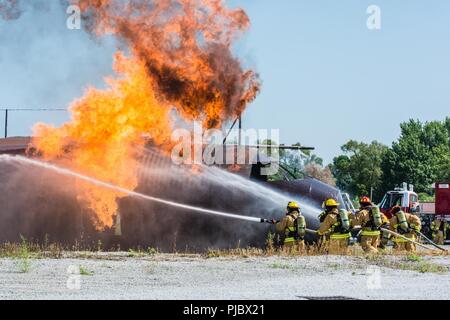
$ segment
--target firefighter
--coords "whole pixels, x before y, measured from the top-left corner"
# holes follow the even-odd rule
[[[321,212],[318,217],[320,224],[322,224],[328,214],[329,213],[333,210],[334,206],[331,206],[327,207],[326,205],[326,201],[324,201],[322,205],[322,208],[325,210]],[[320,251],[325,251],[328,249],[326,248],[329,240],[329,234],[325,234],[320,236],[319,235],[318,247]]]
[[[318,231],[318,235],[322,237],[327,237],[325,246],[329,254],[346,254],[348,249],[349,240],[351,236],[350,231],[350,222],[347,211],[338,209],[339,203],[335,199],[331,198],[325,201],[326,215],[322,222]]]
[[[301,251],[305,249],[305,243],[304,238],[306,231],[306,222],[304,217],[301,213],[300,205],[293,201],[288,203],[286,210],[286,215],[282,220],[278,222],[274,221],[277,233],[281,235],[281,243],[283,247],[289,250],[294,251],[296,250]]]
[[[406,213],[402,210],[400,206],[394,206],[391,211],[392,217],[390,220],[390,230],[400,234],[416,242],[416,231],[420,233],[421,227],[421,222],[420,218],[412,214]],[[394,237],[394,249],[400,250],[413,251],[417,250],[415,244],[404,239],[399,237]]]
[[[450,229],[450,227],[444,217],[443,217],[438,218],[437,216],[433,222],[432,221],[431,228],[434,242],[439,245],[444,245],[447,234],[447,230]]]
[[[361,232],[361,245],[364,252],[369,253],[377,253],[380,242],[380,237],[381,233],[380,228],[383,227],[388,227],[388,220],[386,216],[381,212],[377,206],[373,204],[370,198],[366,196],[362,196],[360,199],[360,210],[356,213],[355,224],[360,225],[362,229]]]

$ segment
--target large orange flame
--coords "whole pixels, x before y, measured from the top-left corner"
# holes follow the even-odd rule
[[[126,188],[133,189],[137,186],[136,170],[137,166],[136,160],[146,140],[142,133],[150,134],[156,144],[162,144],[168,138],[170,133],[167,129],[170,125],[169,108],[157,99],[152,88],[151,80],[145,71],[144,65],[138,61],[126,58],[121,54],[116,54],[115,71],[124,78],[114,79],[105,79],[109,86],[107,90],[88,89],[84,97],[74,102],[70,109],[72,116],[71,121],[59,128],[55,128],[42,124],[37,124],[34,128],[34,146],[43,153],[44,157],[49,160],[57,158],[65,160],[67,165],[79,171],[105,181],[109,181]],[[86,203],[96,213],[95,224],[100,229],[113,225],[113,217],[117,210],[116,198],[124,195],[109,191],[77,181],[80,192],[79,198]]]
[[[220,127],[225,121],[242,113],[248,103],[254,99],[259,90],[258,77],[250,70],[243,70],[240,63],[231,53],[231,44],[238,34],[249,26],[249,20],[244,11],[227,9],[220,0],[115,0],[79,0],[86,29],[94,35],[98,36],[108,33],[115,35],[120,41],[128,46],[129,53],[117,53],[115,59],[115,77],[106,79],[109,88],[102,90],[88,88],[85,95],[70,106],[72,120],[58,128],[42,124],[35,125],[33,144],[47,160],[64,159],[67,165],[75,170],[129,189],[137,187],[137,174],[138,160],[149,137],[157,145],[168,147],[172,126],[171,112],[174,108],[183,120],[201,120],[207,128]],[[95,212],[94,221],[97,228],[102,229],[112,226],[117,209],[117,199],[123,195],[78,182],[79,199]]]

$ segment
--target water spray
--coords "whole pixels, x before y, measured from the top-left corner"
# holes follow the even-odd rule
[[[64,175],[80,179],[95,185],[126,194],[133,197],[167,205],[173,207],[189,210],[205,214],[209,214],[227,218],[260,223],[265,223],[270,221],[268,220],[255,217],[239,215],[234,213],[224,212],[183,204],[147,195],[134,191],[100,180],[78,173],[68,169],[44,162],[20,156],[0,155],[0,161],[13,161],[38,167]]]
[[[139,176],[144,178],[146,182],[149,177],[160,179],[165,178],[176,180],[185,178],[193,183],[207,183],[215,185],[220,185],[226,188],[233,189],[239,192],[245,193],[270,202],[270,204],[279,207],[280,203],[287,203],[290,201],[295,200],[301,204],[303,214],[309,218],[313,219],[319,215],[320,211],[313,205],[307,202],[307,199],[299,199],[294,195],[287,195],[274,190],[267,185],[263,185],[252,180],[239,175],[217,167],[200,164],[201,174],[193,176],[191,175],[187,176],[189,171],[182,167],[171,167],[170,170],[158,168],[159,162],[154,167],[153,162],[154,153],[150,158],[152,165],[148,165],[149,161],[144,158],[145,165],[140,168]],[[149,154],[152,150],[142,149]]]

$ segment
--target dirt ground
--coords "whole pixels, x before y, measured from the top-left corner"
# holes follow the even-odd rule
[[[382,256],[377,258],[332,256],[262,257],[223,257],[209,258],[199,255],[158,254],[137,256],[124,251],[123,253],[100,253],[74,256],[69,254],[61,259],[30,259],[4,258],[0,259],[0,299],[197,299],[204,300],[227,299],[428,299],[450,299],[450,256]]]

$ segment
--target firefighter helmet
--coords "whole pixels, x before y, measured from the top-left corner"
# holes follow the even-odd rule
[[[338,207],[339,205],[339,204],[334,198],[330,198],[325,201],[325,207]]]
[[[297,202],[293,201],[292,201],[288,203],[287,208],[288,209],[300,209],[300,207]]]
[[[372,203],[371,199],[367,196],[363,196],[361,197],[360,198],[360,204],[370,204]]]

